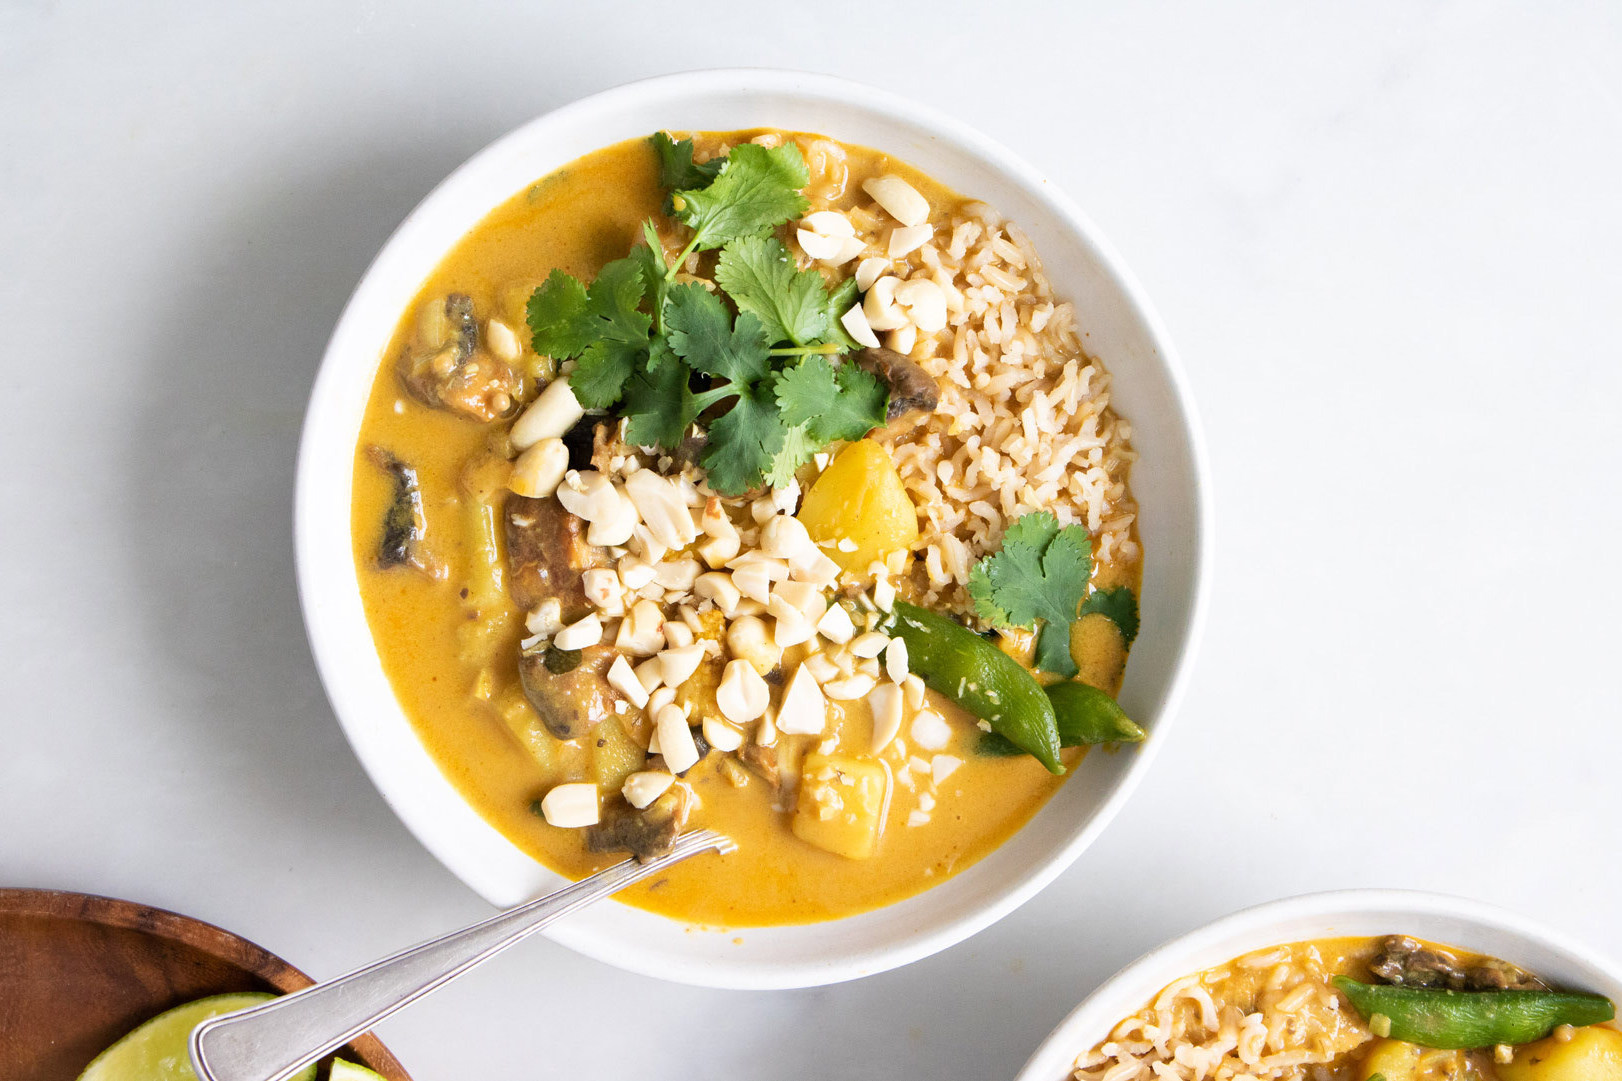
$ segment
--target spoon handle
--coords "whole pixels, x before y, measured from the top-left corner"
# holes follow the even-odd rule
[[[349,973],[260,1005],[210,1019],[197,1027],[190,1036],[191,1059],[199,1081],[286,1081],[301,1069],[348,1042],[394,1012],[452,980],[553,921],[688,858],[707,851],[726,853],[736,848],[730,840],[712,831],[700,830],[681,836],[667,853],[645,863],[627,861],[466,928],[410,948]]]

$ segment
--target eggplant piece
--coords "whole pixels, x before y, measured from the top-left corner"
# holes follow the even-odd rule
[[[739,756],[774,792],[782,788],[782,779],[776,745],[763,746],[750,740],[739,752]]]
[[[685,827],[690,813],[690,802],[687,790],[682,785],[674,785],[658,799],[639,812],[621,797],[615,797],[607,803],[601,822],[585,829],[585,842],[591,852],[628,852],[639,862],[647,862],[668,852]]]
[[[492,356],[478,351],[478,324],[470,296],[453,292],[443,301],[443,321],[433,325],[432,330],[424,332],[400,355],[396,371],[403,386],[413,397],[427,406],[447,409],[487,423],[511,414],[518,406],[519,377],[511,367]]]
[[[856,355],[857,363],[883,380],[890,390],[887,420],[892,421],[910,412],[932,413],[939,405],[939,387],[934,378],[919,365],[897,352],[882,347],[861,349]]]
[[[382,529],[375,557],[376,565],[381,568],[409,567],[435,578],[443,577],[444,568],[426,552],[426,523],[419,479],[416,470],[392,453],[374,444],[368,444],[365,450],[368,459],[391,477],[393,492],[382,522]]]
[[[561,438],[569,454],[569,469],[583,471],[593,468],[592,458],[597,436],[597,428],[601,421],[599,417],[587,415],[575,423]]]
[[[507,497],[504,513],[509,573],[509,592],[515,604],[527,611],[535,609],[544,599],[555,598],[560,602],[565,622],[572,622],[590,610],[583,591],[582,571],[603,564],[603,551],[585,541],[586,523],[563,508],[555,497],[537,499],[512,494]]]
[[[612,714],[615,694],[606,680],[606,672],[617,654],[612,648],[598,644],[576,651],[559,651],[548,647],[521,653],[519,661],[519,677],[524,694],[551,735],[560,740],[572,740],[584,737],[603,720]],[[574,660],[567,655],[578,652],[578,661],[570,666],[565,659]]]

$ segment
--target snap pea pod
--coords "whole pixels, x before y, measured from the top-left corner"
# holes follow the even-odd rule
[[[1431,1049],[1472,1049],[1501,1045],[1520,1045],[1540,1040],[1562,1024],[1582,1026],[1609,1021],[1616,1015],[1611,1001],[1601,995],[1532,990],[1458,991],[1364,984],[1339,975],[1332,981],[1366,1020],[1379,1015],[1389,1019],[1391,1037]]]
[[[1058,756],[1060,743],[1053,705],[1031,673],[993,644],[945,617],[898,600],[886,632],[906,642],[909,668],[930,687],[990,724],[993,730],[1038,759],[1052,774],[1065,772]]]
[[[1147,735],[1141,727],[1129,719],[1115,700],[1103,690],[1073,680],[1046,685],[1045,691],[1054,709],[1061,748],[1113,742],[1140,743]],[[976,747],[979,753],[995,756],[1008,756],[1025,752],[1005,738],[994,732],[984,734]]]

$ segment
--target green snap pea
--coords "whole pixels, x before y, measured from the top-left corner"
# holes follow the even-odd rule
[[[898,600],[886,632],[906,642],[909,668],[929,686],[991,725],[993,731],[1038,759],[1052,774],[1065,772],[1058,756],[1060,743],[1054,706],[1030,672],[994,645],[946,617]]]
[[[1516,1046],[1541,1040],[1562,1024],[1584,1026],[1613,1020],[1615,1011],[1610,999],[1594,994],[1530,990],[1458,991],[1364,984],[1339,975],[1332,981],[1366,1020],[1379,1015],[1390,1020],[1390,1037],[1434,1049],[1475,1049],[1503,1044]]]
[[[1083,746],[1111,742],[1140,742],[1147,736],[1143,729],[1128,718],[1117,702],[1104,691],[1080,682],[1066,681],[1047,685],[1045,691],[1054,709],[1061,747]],[[979,753],[994,756],[1009,756],[1025,752],[1004,737],[994,732],[984,734],[976,747]]]

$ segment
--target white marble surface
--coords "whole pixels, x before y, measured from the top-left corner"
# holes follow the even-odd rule
[[[323,976],[486,911],[404,832],[356,766],[318,688],[294,603],[288,517],[295,438],[316,359],[345,296],[394,223],[456,162],[520,121],[590,91],[651,73],[723,64],[795,65],[863,78],[951,110],[1017,149],[1078,197],[1136,268],[1182,349],[1209,432],[1219,527],[1212,621],[1185,713],[1150,777],[1105,837],[1047,892],[995,928],[932,960],[848,986],[773,995],[697,991],[624,975],[537,940],[381,1029],[420,1081],[476,1077],[1008,1077],[1046,1030],[1101,978],[1150,945],[1240,905],[1311,889],[1380,884],[1449,890],[1522,909],[1620,956],[1618,833],[1619,464],[1622,107],[1617,6],[1449,3],[1187,5],[877,5],[831,17],[803,5],[241,3],[187,6],[0,1],[0,305],[12,328],[0,370],[0,549],[7,559],[0,631],[0,881],[134,897],[230,926]]]

